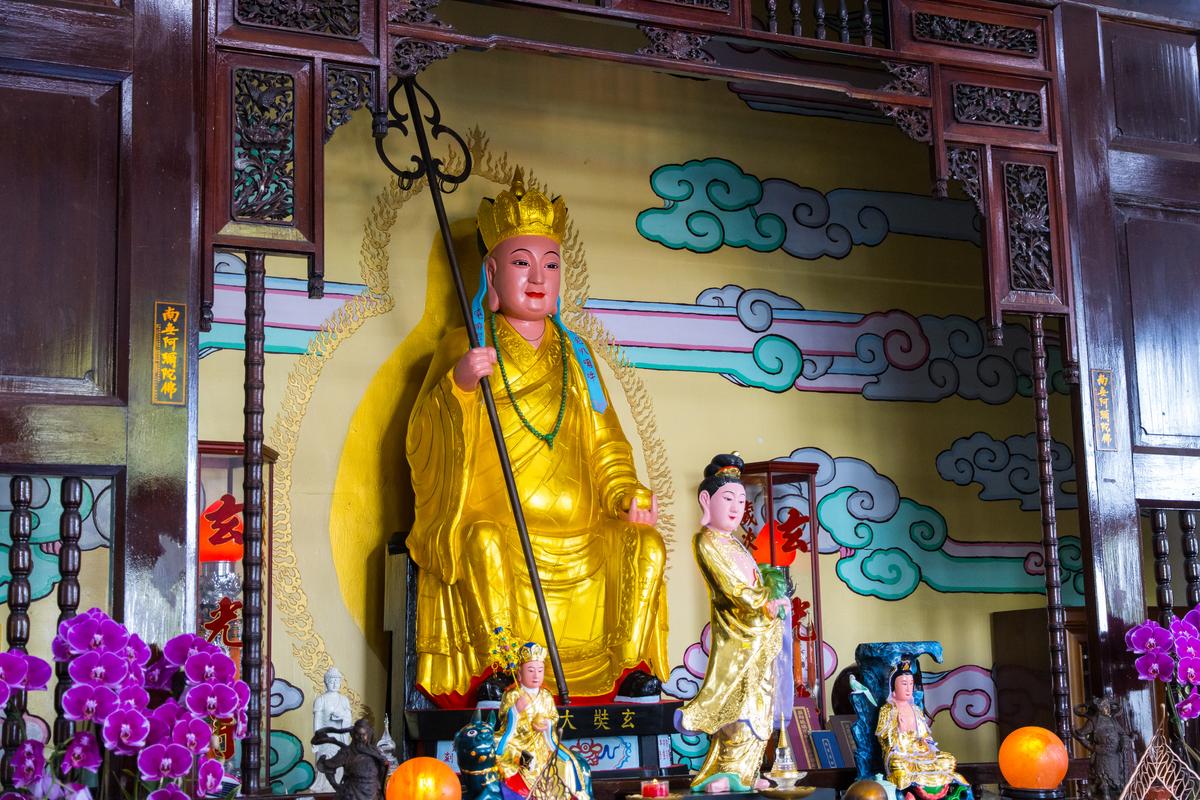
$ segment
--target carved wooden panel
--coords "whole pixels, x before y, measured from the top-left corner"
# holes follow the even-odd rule
[[[311,254],[317,249],[314,240],[315,221],[313,149],[314,128],[311,66],[307,61],[219,52],[215,72],[210,78],[210,117],[213,134],[209,136],[206,219],[211,242],[220,246],[262,246],[277,250]]]
[[[608,5],[612,8],[651,15],[665,22],[676,21],[684,22],[698,21],[730,25],[741,25],[746,17],[745,10],[748,0],[612,0]]]
[[[1069,299],[1065,285],[1063,232],[1057,199],[1059,190],[1053,159],[1041,153],[992,147],[989,159],[988,235],[993,291],[1001,307],[1008,311],[1041,311],[1047,313],[1065,313]]]
[[[0,217],[10,221],[0,242],[0,296],[5,310],[0,315],[0,391],[97,397],[117,395],[118,331],[116,288],[123,275],[117,224],[123,144],[121,86],[116,83],[86,81],[0,71],[0,107],[5,108],[5,123],[0,128],[0,172],[4,177],[4,191],[0,193]],[[69,135],[64,135],[64,121],[69,121]]]
[[[1200,319],[1200,282],[1197,278],[1196,254],[1200,252],[1200,213],[1180,213],[1125,207],[1123,224],[1124,242],[1122,258],[1129,294],[1131,315],[1133,372],[1136,405],[1135,438],[1145,445],[1200,446],[1200,337],[1195,320]]]
[[[1121,138],[1192,147],[1200,146],[1200,69],[1197,58],[1197,38],[1193,35],[1152,30],[1121,23],[1105,22],[1103,31],[1107,40],[1108,72],[1112,96],[1111,126],[1114,143],[1119,145]]]
[[[966,70],[945,68],[939,71],[941,100],[945,109],[943,117],[945,134],[948,138],[1002,144],[1046,144],[1051,142],[1054,134],[1053,117],[1049,99],[1049,85],[1045,81]]]
[[[372,56],[378,52],[379,4],[387,0],[324,0],[318,2],[291,0],[212,0],[210,6],[217,34],[212,43],[222,46],[239,45],[261,52],[266,48],[298,54],[304,52],[314,55],[326,54],[340,58]]]
[[[945,59],[982,63],[992,65],[1004,63],[1021,69],[1047,69],[1052,60],[1048,48],[1047,17],[1040,11],[1029,9],[1027,14],[1016,11],[999,11],[994,4],[962,4],[921,0],[896,0],[892,5],[892,26],[893,47],[910,55],[925,54]]]

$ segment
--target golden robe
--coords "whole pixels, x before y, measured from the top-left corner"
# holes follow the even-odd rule
[[[506,394],[498,368],[491,383],[564,671],[571,693],[581,697],[608,694],[623,671],[644,661],[661,680],[668,672],[666,603],[662,580],[666,549],[656,529],[621,520],[622,502],[635,495],[646,509],[650,492],[639,484],[629,444],[610,402],[604,414],[594,412],[582,371],[568,343],[569,365],[566,406],[560,431],[551,448],[524,428]],[[480,390],[464,394],[452,380],[453,366],[469,347],[465,328],[448,333],[435,354],[410,421],[407,446],[415,496],[415,521],[407,543],[419,571],[417,611],[418,684],[432,695],[468,692],[472,680],[490,665],[488,634],[500,625],[521,641],[543,641],[542,630]],[[498,314],[496,333],[513,393],[523,414],[541,432],[553,431],[562,395],[562,342],[551,322],[536,350]]]
[[[531,693],[518,684],[504,692],[499,709],[501,730],[497,746],[497,768],[503,781],[518,773],[531,790],[551,759],[563,783],[572,793],[580,794],[584,791],[586,779],[577,756],[556,742],[555,731],[558,715],[552,694],[543,688]],[[516,702],[523,693],[530,697],[531,702],[521,713],[516,710]],[[539,731],[536,726],[543,721],[550,722],[547,731]],[[523,764],[523,754],[527,754],[532,758]]]
[[[965,778],[956,771],[957,763],[953,755],[939,750],[931,735],[928,721],[921,709],[916,708],[916,723],[915,730],[908,732],[901,730],[898,709],[890,701],[881,704],[876,733],[883,755],[888,780],[902,790],[915,784],[924,787],[940,787],[952,783],[969,785]]]
[[[705,528],[692,539],[695,557],[710,594],[711,646],[705,678],[696,696],[682,706],[680,720],[682,729],[707,733],[712,737],[708,754],[691,786],[698,788],[723,772],[735,775],[748,789],[760,775],[765,748],[775,717],[776,660],[782,649],[785,620],[769,617],[764,609],[771,597],[749,552],[731,536]]]

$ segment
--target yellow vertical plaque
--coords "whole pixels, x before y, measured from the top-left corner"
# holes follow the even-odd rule
[[[187,333],[187,308],[185,304],[156,301],[154,305],[154,334],[152,364],[152,404],[186,405]]]

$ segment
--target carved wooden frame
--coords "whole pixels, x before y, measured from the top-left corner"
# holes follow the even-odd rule
[[[206,177],[205,297],[211,303],[211,254],[213,246],[307,255],[310,259],[310,295],[320,296],[323,162],[319,142],[336,130],[326,89],[330,69],[357,70],[369,87],[376,136],[387,133],[386,87],[389,77],[410,77],[460,48],[513,51],[591,59],[722,80],[746,80],[835,92],[893,118],[908,135],[931,144],[934,193],[945,196],[949,179],[959,181],[985,217],[985,285],[991,343],[1000,344],[1005,314],[1029,315],[1041,355],[1034,368],[1041,466],[1043,539],[1051,545],[1046,564],[1056,563],[1053,492],[1045,489],[1051,479],[1043,324],[1045,315],[1063,316],[1063,353],[1068,377],[1074,374],[1071,269],[1064,200],[1061,106],[1054,13],[1045,9],[987,0],[890,0],[890,44],[878,47],[865,31],[863,44],[756,30],[745,0],[706,4],[678,0],[615,0],[599,6],[560,0],[491,0],[494,4],[531,13],[564,13],[639,27],[651,42],[631,53],[559,41],[457,31],[437,20],[437,0],[359,0],[363,25],[355,39],[244,25],[232,16],[233,0],[217,0],[210,11],[208,54],[213,137],[208,142],[210,173]],[[233,64],[285,64],[305,79],[305,91],[297,90],[297,134],[305,130],[306,175],[303,244],[263,235],[232,237],[222,232],[229,215],[220,197],[228,192],[228,94],[221,86]],[[797,57],[784,73],[722,64],[704,46],[715,37],[786,51]],[[871,67],[886,65],[891,81],[878,69],[881,85],[860,85],[823,77],[810,67],[831,54]],[[1063,638],[1062,607],[1052,591],[1058,570],[1047,569],[1051,643]],[[1053,646],[1056,704],[1064,697],[1066,664]],[[362,100],[363,91],[345,91],[334,100],[352,105]],[[1059,734],[1069,739],[1069,714],[1055,713]]]

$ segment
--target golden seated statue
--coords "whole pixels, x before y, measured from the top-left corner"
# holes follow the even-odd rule
[[[441,704],[463,704],[490,664],[489,634],[499,626],[523,639],[543,641],[538,613],[479,386],[481,377],[489,377],[568,686],[575,697],[609,694],[624,673],[642,665],[661,679],[666,675],[667,614],[662,579],[666,550],[656,529],[657,501],[638,480],[631,451],[586,343],[563,325],[558,313],[562,267],[560,249],[567,223],[563,200],[525,189],[519,171],[510,189],[481,204],[477,221],[487,251],[472,319],[481,347],[470,350],[464,327],[448,333],[436,351],[410,421],[407,446],[415,496],[415,522],[407,543],[419,571],[417,611],[417,684]]]

